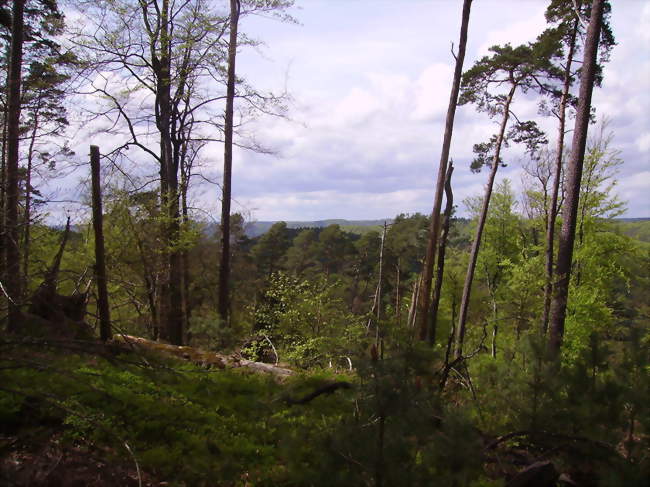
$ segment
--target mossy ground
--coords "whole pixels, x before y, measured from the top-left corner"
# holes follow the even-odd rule
[[[316,398],[310,408],[290,407],[285,400],[289,395],[299,395],[328,379],[327,375],[296,376],[280,384],[269,376],[237,369],[209,369],[153,353],[145,354],[98,348],[92,353],[71,350],[60,343],[52,345],[33,342],[4,346],[0,366],[0,404],[2,469],[0,483],[8,485],[83,485],[138,485],[138,468],[144,485],[156,485],[163,480],[170,485],[285,485],[292,484],[291,451],[283,446],[283,442],[307,432],[316,421],[321,426],[337,419],[345,405],[341,394]]]

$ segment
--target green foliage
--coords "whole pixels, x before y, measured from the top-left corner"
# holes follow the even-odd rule
[[[545,359],[545,343],[535,334],[530,334],[518,344],[520,358],[514,359],[508,354],[494,360],[485,355],[473,361],[470,367],[481,429],[498,435],[502,432],[521,432],[511,441],[516,442],[524,438],[530,451],[543,451],[558,444],[565,444],[558,452],[554,461],[574,477],[594,475],[593,470],[597,471],[595,479],[612,479],[606,485],[642,485],[628,482],[650,472],[650,463],[641,451],[648,444],[642,431],[647,431],[648,401],[641,403],[641,396],[647,398],[650,356],[633,333],[624,341],[624,362],[613,360],[613,353],[601,335],[593,333],[589,339],[589,344],[572,362],[561,367]],[[632,421],[638,436],[632,439],[626,454],[621,454],[618,447],[626,441]],[[588,466],[582,461],[589,458]]]
[[[289,436],[284,446],[290,450],[290,469],[301,472],[299,484],[319,486],[376,485],[480,485],[480,480],[487,480],[482,474],[480,458],[480,440],[465,410],[442,405],[430,372],[433,362],[428,349],[407,347],[385,360],[361,360],[358,364],[355,394],[340,398],[342,410],[349,413],[314,419],[316,423],[321,423],[323,428],[316,430],[307,438]],[[301,447],[306,444],[313,445],[314,449]]]
[[[65,432],[65,441],[79,443],[98,449],[109,447],[117,457],[129,458],[123,443],[128,442],[143,469],[159,478],[198,486],[217,478],[225,482],[237,482],[244,473],[261,476],[278,462],[273,446],[278,440],[279,425],[270,422],[274,409],[284,407],[273,402],[280,388],[268,378],[234,372],[207,373],[197,368],[170,363],[164,368],[157,358],[149,357],[149,363],[158,364],[151,368],[135,355],[116,356],[109,361],[95,358],[87,359],[72,355],[64,359],[40,350],[37,368],[27,365],[22,369],[2,373],[3,386],[0,392],[0,414],[10,422],[27,424],[49,418],[50,425],[60,422]]]
[[[639,219],[635,221],[625,220],[619,220],[613,223],[613,224],[619,232],[633,239],[648,243],[650,243],[650,220],[646,219]]]
[[[289,236],[287,230],[287,226],[285,222],[278,222],[271,227],[259,240],[251,249],[251,257],[255,262],[260,273],[266,276],[270,275],[281,267],[283,259],[290,245]]]
[[[364,330],[359,318],[350,314],[338,295],[340,291],[339,281],[329,281],[324,278],[312,281],[301,280],[282,273],[277,273],[271,276],[269,284],[254,312],[256,330],[271,340],[280,351],[281,358],[302,367],[324,366],[331,361],[338,362],[341,357],[349,356],[355,353],[356,345]],[[260,353],[265,347],[258,339],[253,345],[250,352]]]

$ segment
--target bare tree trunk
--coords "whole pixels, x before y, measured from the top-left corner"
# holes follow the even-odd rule
[[[430,345],[435,345],[437,330],[437,317],[439,305],[444,274],[446,247],[450,225],[451,215],[453,208],[453,195],[451,183],[451,179],[454,167],[451,160],[447,170],[445,185],[446,203],[444,214],[444,221],[438,250],[436,280],[434,287],[433,296],[429,312],[430,327],[429,329],[428,338]]]
[[[230,218],[231,196],[232,164],[234,112],[234,104],[236,77],[236,61],[238,25],[240,10],[240,0],[230,0],[230,30],[228,56],[227,87],[224,136],[224,169],[222,189],[221,236],[221,258],[219,272],[218,312],[225,327],[230,327],[230,270],[231,266],[230,251]]]
[[[429,231],[429,237],[423,267],[421,288],[418,299],[416,320],[420,340],[426,340],[429,323],[429,307],[431,291],[431,287],[436,249],[437,249],[440,223],[440,214],[444,184],[446,175],[455,116],[462,75],[462,71],[466,48],[469,19],[472,0],[464,0],[458,53],[456,59],[454,75],[446,119],[442,150],[440,160],[433,206]]]
[[[555,228],[558,211],[558,199],[562,168],[564,145],[566,118],[566,111],[571,83],[571,69],[575,48],[579,20],[577,17],[574,22],[570,44],[565,67],[563,89],[559,107],[559,115],[558,138],[556,148],[556,155],[553,184],[550,205],[547,217],[545,266],[546,274],[546,280],[544,294],[544,306],[542,324],[542,334],[546,334],[548,326],[552,294],[553,274]]]
[[[395,302],[396,308],[396,321],[398,328],[401,324],[401,305],[400,284],[401,286],[400,280],[401,276],[400,261],[398,257],[396,268],[396,304]]]
[[[165,285],[165,292],[162,298],[164,302],[164,328],[165,336],[172,344],[181,345],[183,336],[182,288],[181,259],[178,243],[180,232],[179,200],[178,191],[178,168],[173,157],[173,149],[171,137],[171,121],[172,111],[171,88],[171,56],[169,4],[169,0],[163,0],[160,12],[160,52],[159,57],[156,61],[157,89],[157,124],[161,139],[161,173],[164,172],[165,182],[161,181],[161,188],[164,194],[163,201],[168,220],[166,230],[167,246],[167,273]]]
[[[409,310],[407,321],[407,327],[410,328],[414,326],[417,309],[417,303],[420,286],[421,277],[415,281],[413,285],[412,298]]]
[[[465,278],[458,320],[455,354],[455,359],[459,359],[462,355],[462,350],[465,333],[466,322],[468,313],[471,290],[482,235],[486,220],[493,187],[495,178],[499,165],[500,153],[508,120],[510,115],[510,105],[517,87],[516,83],[512,87],[507,97],[503,111],[503,116],[496,144],[490,175],[486,187],[481,211],[474,240],[472,245],[466,278]]]
[[[591,101],[597,65],[597,54],[602,21],[604,0],[593,0],[590,19],[585,42],[584,57],[582,67],[578,105],[572,143],[571,157],[567,168],[566,197],[563,222],[559,243],[555,282],[551,307],[549,350],[551,355],[557,357],[560,351],[563,339],[574,242],[581,181],[587,136],[590,119]]]
[[[100,174],[100,156],[99,147],[90,145],[91,165],[92,195],[93,224],[95,241],[95,275],[97,286],[98,296],[97,300],[100,325],[100,339],[105,342],[112,338],[107,282],[104,241],[102,204]]]
[[[29,282],[30,235],[31,225],[31,205],[32,201],[31,182],[32,171],[35,141],[38,128],[38,111],[40,107],[35,110],[35,114],[30,140],[27,157],[27,165],[25,187],[24,229],[23,236],[23,267],[22,274],[25,287],[24,291],[25,293]]]
[[[376,319],[375,328],[375,345],[379,347],[379,339],[380,335],[379,330],[379,323],[381,315],[382,284],[383,276],[383,256],[385,240],[387,229],[387,224],[385,221],[381,239],[379,257],[378,280],[375,295],[373,301],[373,306],[371,311],[371,315],[375,314]],[[372,316],[371,316],[368,321],[367,329],[370,330],[370,326],[372,322]]]
[[[159,267],[157,287],[158,291],[156,295],[156,304],[157,316],[155,321],[156,327],[154,334],[156,339],[168,340],[167,320],[169,304],[168,298],[169,294],[168,288],[168,281],[169,245],[161,244],[161,250],[159,258]],[[160,214],[162,222],[160,229],[162,235],[161,240],[164,240],[168,230],[168,226],[165,216],[169,204],[167,166],[161,157],[160,164]],[[162,153],[162,143],[161,145],[161,155]]]
[[[191,314],[191,311],[189,303],[189,285],[190,281],[189,260],[189,253],[185,248],[181,254],[182,260],[183,292],[183,308],[184,318],[183,327],[186,332],[189,332],[189,322]],[[186,152],[185,150],[180,161],[182,166],[181,171],[181,210],[182,222],[184,226],[188,226],[189,220],[187,199],[187,195],[189,184],[189,174],[185,174],[187,168],[185,164]]]
[[[19,328],[21,291],[20,256],[19,242],[20,238],[18,219],[18,205],[19,194],[18,171],[21,103],[21,76],[23,45],[24,20],[23,20],[25,0],[14,0],[12,11],[11,49],[8,82],[7,162],[6,173],[6,225],[5,229],[6,241],[6,289],[9,297],[8,330],[15,331]]]
[[[2,143],[2,148],[0,174],[0,281],[4,282],[6,267],[5,253],[6,245],[6,236],[5,232],[6,228],[6,171],[7,137],[8,113],[6,103],[3,112]]]

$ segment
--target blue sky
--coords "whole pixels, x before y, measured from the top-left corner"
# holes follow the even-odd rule
[[[301,25],[287,25],[263,19],[248,20],[244,25],[247,31],[267,42],[261,58],[257,53],[244,53],[240,67],[245,75],[280,89],[286,84],[294,99],[290,121],[264,120],[258,124],[260,141],[277,150],[277,157],[238,152],[234,176],[235,199],[257,219],[380,218],[403,212],[430,212],[452,71],[451,42],[457,43],[461,1],[302,0],[294,13]],[[628,202],[628,217],[650,216],[650,2],[640,0],[614,1],[612,24],[618,43],[606,68],[604,86],[593,95],[597,114],[607,116],[614,135],[613,144],[625,162],[619,175],[618,195]],[[472,8],[466,68],[486,52],[489,46],[508,42],[516,44],[532,40],[543,30],[545,1],[476,0]],[[472,144],[482,141],[495,130],[494,123],[468,106],[459,108],[451,153],[457,167],[455,174],[455,200],[481,193],[486,174],[472,174],[468,169]],[[501,170],[499,178],[509,177],[517,188],[521,181],[520,152],[512,150],[504,154],[509,166]],[[534,102],[519,100],[514,107],[519,116],[537,118]],[[538,119],[554,138],[554,121]]]
[[[253,220],[307,220],[331,218],[370,219],[394,216],[399,213],[430,212],[453,66],[450,45],[458,40],[461,0],[298,0],[291,12],[299,24],[287,24],[265,18],[246,18],[241,27],[249,35],[264,42],[259,48],[242,50],[238,59],[238,72],[258,88],[280,91],[286,88],[292,97],[288,119],[261,117],[246,126],[262,144],[276,152],[272,156],[236,149],[233,177],[233,211],[240,211]],[[613,148],[620,150],[624,162],[619,175],[618,195],[628,202],[628,217],[650,217],[650,8],[650,2],[642,0],[614,0],[612,26],[618,43],[605,70],[605,83],[593,96],[598,116],[606,116],[614,133]],[[475,0],[472,8],[465,70],[493,44],[530,42],[545,28],[543,0]],[[461,215],[465,197],[481,194],[487,175],[469,172],[472,144],[486,140],[496,130],[495,123],[469,105],[458,109],[451,155],[456,164],[453,186]],[[204,183],[197,186],[192,201],[203,216],[219,217],[218,186]],[[210,181],[221,180],[223,148],[214,143],[202,155],[203,170]],[[521,152],[514,148],[503,154],[508,166],[500,170],[498,179],[509,178],[517,189],[521,186]],[[554,121],[537,116],[534,99],[519,99],[513,106],[519,117],[536,119],[554,139]],[[87,145],[87,138],[80,132],[78,141]]]

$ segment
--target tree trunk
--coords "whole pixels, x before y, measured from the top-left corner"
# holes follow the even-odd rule
[[[23,18],[25,0],[14,0],[12,11],[11,49],[8,82],[7,162],[6,173],[6,215],[5,219],[6,265],[6,290],[9,296],[8,331],[15,331],[19,328],[21,291],[20,256],[19,242],[20,236],[18,221],[18,203],[19,195],[18,172],[21,101],[21,79],[24,22]]]
[[[399,328],[401,324],[401,297],[400,293],[401,277],[400,260],[398,257],[396,268],[396,304],[395,302],[396,310],[396,323]]]
[[[450,225],[451,215],[453,208],[453,194],[451,184],[451,179],[453,171],[453,163],[450,161],[447,172],[445,184],[446,204],[444,214],[444,221],[438,250],[436,279],[434,287],[433,296],[429,312],[429,320],[430,324],[428,338],[430,345],[435,345],[437,330],[437,317],[444,274],[446,246]]]
[[[100,339],[105,342],[112,338],[108,295],[105,256],[103,225],[103,219],[100,176],[100,156],[99,147],[90,145],[91,165],[92,195],[93,226],[95,239],[95,275],[97,286],[98,296],[97,300],[100,325]]]
[[[373,319],[373,314],[376,318],[375,327],[375,345],[378,346],[379,342],[379,323],[381,316],[382,283],[383,275],[383,257],[384,247],[387,229],[387,224],[385,221],[384,224],[380,245],[378,269],[378,281],[373,301],[373,303],[367,325],[368,333]]]
[[[602,22],[603,6],[604,0],[594,0],[592,4],[591,15],[586,37],[580,84],[579,98],[572,144],[571,156],[567,169],[566,197],[563,215],[563,222],[559,242],[557,264],[555,274],[556,278],[551,306],[549,349],[550,354],[555,357],[559,355],[563,338],[570,278],[573,247],[575,236],[577,214],[582,173],[590,115],[592,95],[597,65],[597,53]]]
[[[552,293],[553,273],[555,228],[558,209],[558,199],[562,168],[564,145],[566,118],[566,111],[569,92],[571,84],[571,69],[575,48],[579,19],[575,19],[564,74],[564,78],[563,91],[559,107],[559,115],[558,138],[556,148],[556,157],[554,171],[554,177],[550,205],[547,216],[546,245],[545,267],[546,273],[546,279],[544,295],[544,306],[542,324],[542,334],[546,334],[548,326]]]
[[[181,173],[181,214],[183,227],[187,227],[189,223],[189,219],[187,199],[187,194],[189,186],[190,174],[191,169],[187,160],[187,142],[184,142],[182,148],[180,159]],[[188,334],[189,330],[189,323],[191,312],[189,301],[189,286],[190,282],[189,259],[189,252],[185,249],[181,253],[182,261],[183,291],[182,295],[183,303],[183,328]]]
[[[240,0],[230,0],[230,27],[228,59],[227,86],[224,137],[224,169],[222,191],[221,236],[221,258],[219,272],[218,312],[223,322],[223,326],[230,327],[230,270],[231,266],[230,251],[230,218],[231,196],[232,165],[234,110],[234,104],[236,77],[235,75],[236,69],[237,35],[240,10]]]
[[[419,291],[420,287],[421,277],[414,281],[413,286],[411,303],[409,309],[407,320],[407,327],[410,328],[414,326],[416,314],[417,314],[417,308],[416,304],[418,299]]]
[[[382,332],[380,332],[380,325],[382,302],[383,266],[383,259],[384,249],[387,232],[387,224],[384,220],[384,224],[380,248],[379,264],[378,281],[376,299],[377,306],[376,311],[375,341],[380,353],[381,358],[383,359],[383,353],[384,349]]]
[[[35,143],[38,127],[38,114],[40,106],[36,108],[27,156],[27,164],[25,186],[24,228],[23,237],[23,268],[22,272],[23,280],[25,284],[25,288],[27,288],[29,280],[30,237],[31,223],[31,202],[32,204],[31,181]]]
[[[181,258],[178,246],[180,231],[180,224],[178,186],[178,168],[174,160],[171,133],[172,102],[171,97],[171,49],[169,25],[169,0],[163,0],[160,13],[160,46],[159,55],[156,63],[157,67],[157,124],[160,135],[161,157],[161,174],[164,173],[165,181],[161,183],[161,189],[164,194],[163,202],[168,221],[166,230],[167,246],[167,273],[165,286],[164,305],[165,336],[173,345],[181,345],[183,336],[182,287]]]
[[[475,236],[471,250],[469,263],[463,289],[458,321],[455,354],[455,359],[459,359],[462,355],[462,350],[472,284],[480,246],[483,231],[487,217],[488,210],[495,178],[499,165],[500,154],[505,132],[510,114],[510,107],[517,85],[513,84],[505,102],[502,120],[496,144],[492,167],[486,188],[482,207]]]
[[[464,0],[458,53],[456,59],[454,75],[446,119],[445,129],[437,179],[433,208],[431,218],[427,248],[423,265],[421,289],[418,296],[416,320],[420,340],[426,340],[430,320],[428,312],[431,294],[431,284],[434,266],[435,254],[438,244],[442,198],[453,130],[454,121],[461,81],[463,64],[466,50],[468,25],[472,0]]]
[[[0,174],[0,281],[4,283],[6,273],[5,260],[6,238],[5,232],[6,202],[6,166],[8,119],[8,111],[5,103],[3,114],[2,139],[2,148]],[[10,57],[8,53],[6,57]]]

